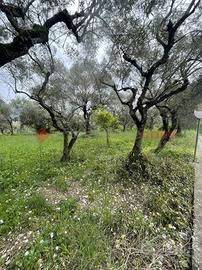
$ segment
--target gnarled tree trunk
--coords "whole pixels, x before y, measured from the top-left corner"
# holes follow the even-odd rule
[[[70,158],[71,151],[76,141],[78,136],[73,133],[72,133],[71,137],[72,136],[70,141],[68,140],[69,134],[69,133],[64,132],[63,135],[63,154],[61,158],[61,162],[67,162],[71,159]]]
[[[154,126],[154,118],[152,116],[149,122],[148,127],[150,130],[153,130]]]
[[[170,140],[171,136],[176,128],[177,128],[178,121],[177,120],[177,112],[175,110],[171,110],[173,111],[170,111],[171,119],[171,126],[169,129],[169,119],[168,115],[162,114],[161,115],[163,123],[163,126],[164,132],[157,147],[154,152],[157,153],[161,152],[169,140]]]
[[[141,149],[142,145],[143,136],[144,134],[145,124],[144,122],[139,125],[137,125],[137,131],[135,139],[135,142],[131,151],[129,154],[128,159],[129,157],[129,162],[133,162],[134,161],[140,157],[142,148]]]
[[[14,132],[12,120],[8,119],[8,122],[10,127],[10,131],[11,135],[14,135]]]
[[[85,131],[86,135],[90,135],[91,133],[90,119],[89,115],[88,117],[85,118]]]
[[[90,120],[91,112],[88,111],[87,106],[87,102],[83,107],[83,114],[85,122],[85,131],[86,135],[90,135],[91,133],[91,129]]]
[[[182,133],[182,129],[181,124],[178,118],[178,122],[176,135],[179,135],[179,137]]]

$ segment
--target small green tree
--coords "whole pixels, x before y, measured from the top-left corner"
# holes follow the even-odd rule
[[[106,111],[97,111],[95,114],[95,118],[96,124],[105,130],[106,134],[107,145],[109,145],[109,129],[114,126],[118,123],[118,119],[110,112]]]

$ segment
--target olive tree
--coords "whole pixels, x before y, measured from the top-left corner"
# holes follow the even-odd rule
[[[193,116],[192,121],[194,121],[193,111],[194,111],[196,105],[202,102],[201,87],[201,78],[191,84],[188,89],[174,98],[170,98],[165,101],[157,106],[158,111],[159,110],[162,120],[163,130],[164,132],[154,152],[158,153],[162,150],[170,139],[173,133],[177,134],[181,133],[182,125],[183,121],[186,121],[186,118],[190,118],[189,114]],[[191,122],[188,128],[192,127]]]
[[[45,53],[44,59],[43,56],[41,60],[32,58],[32,69],[30,73],[30,67],[27,73],[26,64],[30,66],[30,63],[25,62],[22,64],[21,62],[13,64],[8,68],[10,73],[13,80],[13,83],[10,84],[13,89],[15,93],[22,94],[26,95],[29,98],[34,101],[39,105],[48,113],[51,120],[54,128],[63,134],[63,154],[60,161],[64,162],[69,161],[70,157],[71,151],[78,137],[79,131],[72,128],[71,122],[76,112],[79,108],[70,104],[68,97],[67,84],[67,76],[66,78],[67,71],[66,67],[58,60],[54,59],[52,54],[50,50],[49,51],[50,55]]]
[[[11,108],[10,104],[7,103],[0,99],[0,118],[1,132],[3,133],[5,129],[8,129],[10,132],[12,136],[14,133],[13,121],[14,121],[12,112],[12,108]]]
[[[5,131],[9,129],[9,127],[8,123],[2,114],[0,114],[0,129],[2,136],[5,132]]]
[[[95,61],[85,59],[82,61],[74,63],[67,73],[67,78],[66,82],[67,82],[66,86],[69,93],[68,98],[70,102],[73,106],[79,107],[84,119],[84,123],[86,135],[89,135],[91,132],[91,117],[94,111],[100,106],[106,105],[108,103],[109,97],[103,86],[100,82],[101,70],[98,63]]]
[[[171,1],[163,1],[153,3],[149,11],[146,7],[145,1],[139,1],[132,6],[130,11],[120,16],[118,22],[111,22],[110,27],[106,26],[108,35],[115,48],[113,66],[109,71],[112,75],[113,81],[103,82],[114,90],[121,103],[129,108],[129,112],[137,128],[137,131],[134,145],[129,155],[129,160],[132,162],[141,156],[141,149],[143,136],[149,110],[153,107],[172,97],[186,90],[189,84],[189,81],[195,71],[197,73],[198,57],[199,53],[195,54],[195,49],[191,45],[194,37],[198,33],[194,23],[200,16],[198,9],[201,1],[193,0],[184,5],[178,5],[178,1],[173,0]]]

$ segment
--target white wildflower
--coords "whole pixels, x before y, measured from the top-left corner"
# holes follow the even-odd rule
[[[24,256],[28,256],[29,255],[29,251],[26,251],[24,255]]]

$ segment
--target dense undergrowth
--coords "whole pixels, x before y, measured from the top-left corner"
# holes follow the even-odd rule
[[[5,269],[68,269],[72,270],[103,269],[109,270],[138,269],[189,269],[190,257],[190,239],[192,231],[192,219],[193,170],[188,161],[192,161],[193,145],[193,133],[188,131],[182,136],[171,141],[160,155],[155,156],[152,152],[159,140],[147,138],[144,143],[144,155],[146,159],[144,175],[137,170],[133,170],[129,174],[122,164],[132,146],[134,134],[130,132],[112,134],[110,147],[106,147],[104,134],[100,133],[88,138],[80,137],[72,155],[72,160],[68,165],[63,165],[58,162],[61,153],[62,139],[61,135],[51,135],[47,141],[41,146],[32,135],[0,136],[0,238],[0,268]]]

